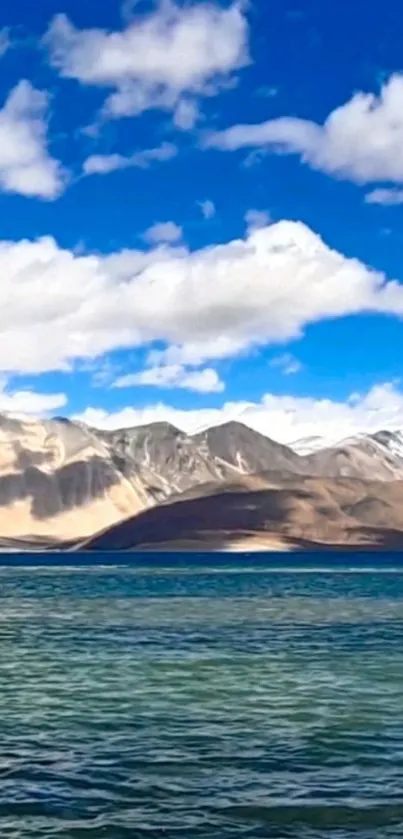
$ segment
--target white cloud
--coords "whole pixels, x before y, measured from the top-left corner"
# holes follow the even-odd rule
[[[266,227],[270,222],[270,216],[268,212],[254,209],[249,209],[246,213],[244,218],[246,223],[248,232],[252,232],[255,230]]]
[[[299,360],[289,353],[285,353],[275,357],[270,361],[270,366],[274,368],[280,369],[284,375],[290,375],[295,374],[301,371],[303,366]]]
[[[131,161],[131,157],[126,157],[117,153],[106,155],[91,155],[84,161],[83,168],[83,172],[88,175],[97,174],[108,174],[119,169],[130,167],[133,163]]]
[[[371,204],[392,205],[398,205],[403,203],[403,189],[398,189],[376,188],[365,196],[365,202]]]
[[[50,393],[39,393],[30,389],[26,390],[13,390],[5,378],[0,379],[0,413],[16,416],[45,416],[55,411],[65,407],[67,403],[67,398],[65,394],[59,393],[54,394]]]
[[[134,374],[128,374],[117,379],[113,386],[117,388],[123,388],[137,386],[150,386],[167,389],[172,388],[186,389],[197,392],[204,393],[220,392],[224,390],[224,385],[215,370],[211,368],[206,368],[199,370],[187,370],[182,365],[172,365],[163,366],[154,366]]]
[[[385,383],[372,387],[365,395],[351,397],[344,402],[306,397],[264,395],[260,402],[238,402],[226,403],[217,409],[183,410],[159,403],[138,409],[127,407],[111,414],[103,409],[90,407],[78,418],[90,425],[109,429],[134,426],[157,421],[167,421],[189,433],[194,433],[203,428],[233,420],[237,420],[281,443],[288,444],[306,437],[319,436],[330,444],[361,432],[373,433],[382,429],[395,430],[403,427],[403,393],[392,383]]]
[[[182,345],[172,344],[163,350],[150,350],[147,361],[149,365],[174,365],[178,364],[182,366],[193,367],[198,367],[207,360],[213,360],[225,359],[240,355],[249,349],[249,341],[244,338],[234,338],[227,335],[220,334],[215,336],[210,340],[192,341],[188,341]]]
[[[201,211],[203,216],[206,220],[210,219],[214,217],[216,213],[216,208],[214,202],[208,199],[198,202]]]
[[[361,184],[384,181],[394,183],[403,183],[403,74],[392,75],[383,86],[379,95],[361,92],[354,94],[350,100],[330,113],[323,125],[308,120],[292,117],[286,117],[269,120],[261,124],[237,125],[223,131],[211,134],[206,140],[207,146],[228,150],[265,147],[281,154],[297,154],[314,169]]]
[[[47,149],[47,128],[46,115],[48,107],[48,97],[46,93],[35,89],[28,81],[22,80],[10,93],[0,113],[0,186],[4,191],[18,193],[27,197],[54,198],[62,191],[64,176],[60,163],[51,157]]]
[[[157,244],[161,242],[175,243],[182,238],[182,228],[172,221],[168,221],[166,222],[158,222],[151,226],[143,235],[144,240],[151,244]]]
[[[0,373],[35,372],[69,369],[75,361],[95,358],[115,350],[142,346],[151,348],[157,342],[166,347],[165,357],[152,365],[202,366],[206,361],[234,356],[259,346],[282,345],[302,335],[306,325],[326,319],[364,313],[387,313],[403,317],[403,286],[328,247],[318,236],[302,223],[282,221],[251,233],[245,238],[191,252],[184,246],[160,245],[153,249],[126,250],[108,255],[84,255],[60,248],[50,236],[31,241],[0,241]]]
[[[189,130],[194,127],[199,117],[199,106],[195,100],[182,98],[178,103],[174,112],[174,126],[183,130]]]
[[[119,154],[99,155],[92,155],[85,160],[83,166],[83,172],[88,175],[93,174],[107,174],[113,171],[133,167],[145,169],[150,167],[155,162],[163,162],[172,159],[177,153],[177,147],[171,143],[165,142],[157,147],[143,150],[127,156]]]
[[[172,0],[160,0],[156,9],[148,13],[135,15],[121,31],[108,32],[100,29],[77,30],[63,13],[55,16],[45,38],[52,64],[64,77],[76,79],[84,84],[107,87],[115,89],[105,102],[104,114],[110,117],[119,117],[139,114],[152,107],[175,112],[181,123],[182,101],[190,100],[195,104],[195,97],[215,95],[233,72],[247,64],[248,24],[244,13],[242,0],[237,0],[225,9],[213,2],[178,5]],[[188,106],[187,124],[191,120]],[[197,116],[194,109],[192,120]]]

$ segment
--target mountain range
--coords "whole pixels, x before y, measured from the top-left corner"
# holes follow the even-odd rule
[[[191,436],[165,422],[105,432],[62,417],[38,421],[0,415],[0,547],[11,550],[22,548],[104,550],[191,548],[198,549],[258,549],[336,546],[387,548],[403,546],[403,433],[382,430],[374,434],[360,434],[329,447],[321,446],[317,438],[299,441],[292,447],[284,446],[238,422],[229,422]]]

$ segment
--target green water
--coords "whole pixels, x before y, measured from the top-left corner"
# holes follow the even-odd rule
[[[257,569],[187,567],[170,568],[0,569],[0,839],[133,839],[137,837],[182,837],[292,839],[377,839],[403,836],[403,570],[358,572],[335,569],[329,572],[273,571],[262,563]]]

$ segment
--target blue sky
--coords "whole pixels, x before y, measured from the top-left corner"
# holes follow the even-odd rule
[[[403,62],[401,50],[402,10],[397,2],[360,8],[360,4],[326,4],[317,0],[272,4],[259,0],[244,2],[150,2],[58,3],[15,0],[0,12],[0,266],[2,286],[0,345],[0,410],[42,414],[65,413],[107,427],[166,418],[188,429],[237,416],[284,443],[315,432],[329,439],[363,430],[403,426],[403,396],[400,383],[403,342]]]

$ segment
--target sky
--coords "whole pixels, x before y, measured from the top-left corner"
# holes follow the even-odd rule
[[[166,420],[189,432],[234,418],[283,443],[315,435],[329,441],[384,428],[403,429],[403,94],[402,9],[397,0],[367,5],[317,0],[209,0],[127,0],[98,3],[14,0],[0,9],[0,411],[31,416],[67,415],[98,427],[113,428]]]

